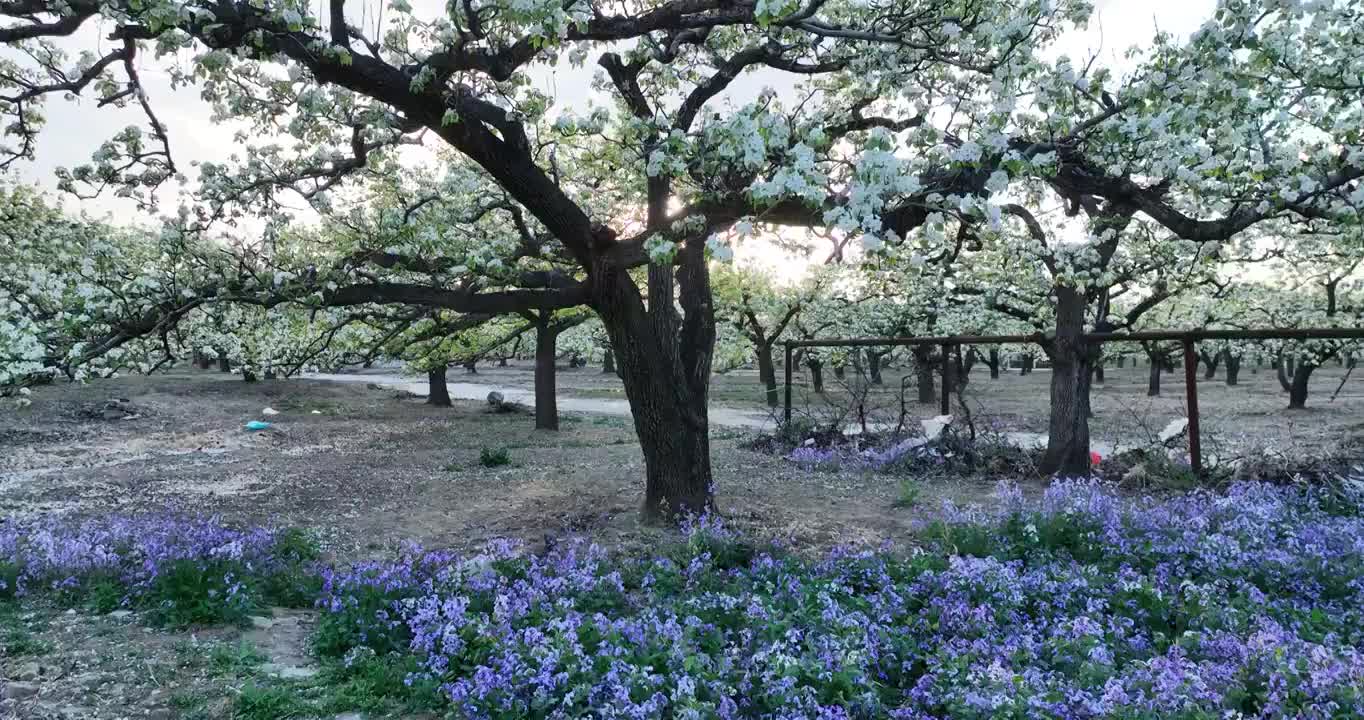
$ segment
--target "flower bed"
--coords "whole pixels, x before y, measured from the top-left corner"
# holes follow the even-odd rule
[[[920,531],[921,548],[909,553],[843,551],[816,562],[763,550],[709,518],[688,526],[680,543],[647,559],[618,559],[592,546],[565,544],[544,555],[528,555],[505,543],[468,558],[411,549],[395,561],[321,572],[319,652],[341,658],[369,652],[411,660],[411,683],[441,694],[460,717],[802,718],[1059,717],[1091,718],[1354,717],[1364,716],[1364,521],[1356,505],[1311,488],[1239,485],[1222,494],[1197,492],[1162,500],[1121,500],[1099,484],[1057,483],[1034,505],[1007,487],[992,511],[949,508]],[[43,543],[5,541],[4,555]]]

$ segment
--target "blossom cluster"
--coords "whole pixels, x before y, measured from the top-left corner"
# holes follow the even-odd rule
[[[422,680],[435,680],[463,718],[538,717],[821,718],[1038,717],[1348,717],[1364,713],[1364,603],[1364,522],[1356,507],[1311,490],[1251,485],[1160,500],[1124,500],[1094,482],[1057,483],[1036,505],[1009,491],[993,512],[950,507],[921,533],[926,547],[912,554],[840,551],[819,562],[757,551],[712,518],[689,526],[685,545],[653,558],[615,562],[596,548],[571,543],[531,557],[505,545],[468,559],[411,552],[396,564],[368,566],[332,578],[324,605],[334,621],[354,622],[348,587],[384,588],[375,616],[423,662]]]

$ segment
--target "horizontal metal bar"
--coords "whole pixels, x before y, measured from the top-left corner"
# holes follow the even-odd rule
[[[1168,330],[1125,333],[1086,333],[1081,336],[1085,341],[1096,342],[1243,340],[1283,339],[1290,340],[1325,339],[1364,339],[1364,328],[1313,328],[1309,329],[1189,330]],[[845,338],[784,341],[788,347],[871,347],[955,344],[982,344],[1043,343],[1049,336],[1040,333],[1025,335],[1000,335],[864,338]]]

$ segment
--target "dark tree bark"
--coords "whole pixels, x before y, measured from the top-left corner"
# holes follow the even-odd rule
[[[833,371],[835,378],[841,381],[845,379],[846,372],[845,365],[841,364],[833,364]]]
[[[552,311],[543,311],[537,323],[534,380],[536,429],[557,431],[559,427],[559,418],[557,408],[555,359],[557,354],[557,336],[560,330],[552,321]]]
[[[252,371],[248,370],[244,370],[241,372],[243,381],[249,383],[253,383],[258,381],[258,376]]]
[[[979,356],[973,346],[963,355],[958,355],[958,372],[955,376],[955,380],[963,387],[969,384],[971,371],[979,360]]]
[[[498,357],[498,367],[508,367],[508,359],[506,356]]]
[[[1214,354],[1210,354],[1205,351],[1200,351],[1199,356],[1204,366],[1204,374],[1203,379],[1210,380],[1215,378],[1217,369],[1222,357],[1221,353]]]
[[[1224,350],[1223,353],[1224,377],[1226,386],[1238,386],[1239,374],[1241,368],[1242,358]]]
[[[933,404],[936,400],[934,373],[933,350],[928,346],[920,345],[914,347],[912,352],[913,362],[916,378],[918,400],[919,404]]]
[[[608,346],[603,350],[602,374],[616,374],[616,363],[613,349]]]
[[[1035,363],[1035,358],[1030,354],[1026,354],[1021,358],[1020,375],[1030,375],[1033,371]]]
[[[811,374],[811,383],[813,391],[818,394],[824,394],[823,365],[823,361],[814,357],[810,357],[806,362]]]
[[[1086,301],[1083,295],[1069,287],[1057,286],[1054,291],[1056,295],[1056,335],[1044,348],[1052,365],[1049,432],[1047,446],[1038,468],[1043,474],[1071,477],[1087,476],[1090,471],[1090,444],[1089,429],[1091,376],[1097,352],[1083,339]]]
[[[1305,409],[1307,400],[1310,377],[1317,366],[1305,360],[1297,363],[1293,373],[1289,391],[1290,397],[1288,409]]]
[[[447,367],[442,366],[428,370],[428,394],[426,403],[437,407],[451,407],[452,404],[447,385]]]
[[[1274,363],[1274,367],[1277,379],[1283,392],[1291,392],[1291,370],[1289,364],[1283,356],[1279,356]]]
[[[871,384],[875,385],[879,385],[883,384],[881,368],[883,353],[868,350],[866,354],[868,365],[868,372]]]
[[[220,355],[218,359],[218,370],[223,373],[228,373],[232,371],[232,366],[230,360],[225,356]]]
[[[986,363],[990,370],[990,379],[998,379],[1000,376],[1000,358],[998,348],[991,348],[988,353],[988,357]]]
[[[1125,355],[1118,355],[1115,359],[1115,364],[1118,369],[1122,369],[1125,367],[1126,357]]]
[[[1148,389],[1147,395],[1151,397],[1159,396],[1161,392],[1161,381],[1162,369],[1164,365],[1164,359],[1156,355],[1152,354],[1148,355],[1149,361]]]
[[[264,375],[264,380],[277,380],[277,374],[273,368],[265,370]]]
[[[768,407],[778,407],[779,401],[775,365],[772,355],[772,348],[770,344],[763,343],[755,346],[755,350],[759,373],[759,379],[765,390],[765,397]]]
[[[1103,362],[1099,362],[1093,366],[1093,379],[1096,384],[1105,384],[1105,366]]]
[[[463,364],[466,374],[478,374],[477,367],[477,361],[471,361]]]

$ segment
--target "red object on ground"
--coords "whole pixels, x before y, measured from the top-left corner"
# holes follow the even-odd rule
[[[1091,465],[1098,465],[1102,460],[1102,456],[1096,452],[1091,451],[1090,456]]]

